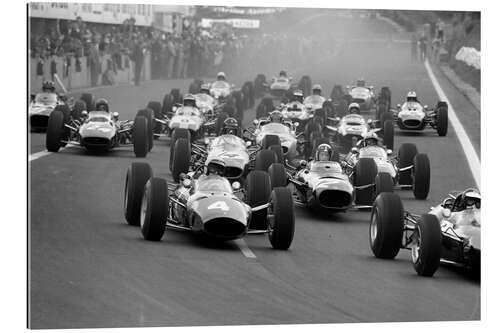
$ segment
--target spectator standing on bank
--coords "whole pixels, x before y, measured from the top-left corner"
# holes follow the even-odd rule
[[[191,42],[191,37],[188,36],[184,42],[182,43],[183,53],[183,58],[182,65],[180,73],[181,78],[187,78],[188,76],[188,67],[190,58]]]
[[[174,65],[176,54],[175,44],[174,43],[172,37],[170,37],[167,42],[167,78],[169,79],[173,78],[174,74]]]
[[[176,78],[182,78],[182,73],[184,65],[184,43],[186,42],[179,39],[176,44],[177,45],[177,49],[176,66],[175,64],[176,72]]]
[[[422,62],[425,61],[425,60],[427,56],[427,37],[426,39],[425,35],[422,35],[419,41],[420,59]]]
[[[436,24],[436,38],[439,40],[441,44],[444,43],[444,26],[445,26],[444,22],[440,19],[439,19]]]
[[[99,56],[98,45],[97,43],[93,43],[90,47],[90,53],[88,58],[90,67],[90,71],[91,85],[93,87],[97,86],[99,74],[100,74],[100,60]]]
[[[140,77],[144,61],[144,56],[142,39],[139,37],[134,40],[134,46],[132,52],[132,61],[134,61],[134,82],[135,86],[139,86],[140,84]]]
[[[440,53],[441,47],[441,40],[437,38],[435,38],[432,43],[432,60],[435,62],[439,62]]]

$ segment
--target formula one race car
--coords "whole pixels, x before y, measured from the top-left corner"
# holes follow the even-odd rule
[[[31,101],[29,107],[29,119],[30,129],[33,131],[45,131],[47,128],[49,117],[53,110],[57,110],[63,112],[66,119],[73,115],[79,115],[82,111],[87,110],[87,104],[81,99],[74,102],[73,98],[67,98],[67,96],[63,94],[58,94],[54,92],[40,92],[35,95],[31,95]]]
[[[200,170],[207,166],[212,160],[220,160],[224,162],[225,166],[223,175],[231,181],[243,180],[251,169],[262,170],[266,171],[271,163],[279,162],[279,155],[283,156],[280,144],[276,146],[268,145],[252,145],[250,141],[245,142],[241,137],[241,133],[228,131],[222,131],[220,136],[214,137],[207,137],[203,140],[196,142],[191,141],[185,130],[178,129],[174,132],[176,137],[175,143],[171,145],[170,159],[170,168],[174,180],[178,181],[181,173],[195,172]],[[225,122],[226,125],[237,121],[233,118],[228,118]],[[231,129],[238,126],[230,125]]]
[[[450,193],[439,206],[434,207],[426,214],[420,216],[404,211],[401,199],[393,193],[383,193],[378,196],[374,203],[371,216],[370,229],[370,245],[373,253],[377,258],[393,259],[399,252],[401,248],[411,250],[411,256],[414,268],[419,276],[433,276],[438,268],[441,261],[450,262],[466,266],[480,272],[481,242],[481,229],[480,206],[481,197],[478,190],[468,189],[462,192]]]
[[[46,147],[48,151],[55,152],[68,144],[83,147],[90,151],[99,152],[107,151],[118,146],[133,145],[135,156],[144,158],[153,146],[153,140],[151,126],[145,113],[149,110],[143,110],[139,111],[134,121],[129,120],[121,121],[118,120],[119,114],[116,112],[110,113],[106,102],[106,110],[90,111],[92,112],[83,111],[81,118],[71,118],[67,121],[63,112],[55,109],[50,115],[48,123],[46,138]],[[99,101],[95,104],[98,105]]]
[[[422,105],[418,100],[415,92],[409,92],[407,96],[407,101],[402,104],[397,104],[397,110],[392,109],[390,114],[384,117],[388,119],[394,120],[400,129],[405,130],[421,131],[428,125],[437,131],[439,136],[446,136],[448,127],[448,106],[446,102],[442,101],[438,102],[436,108],[430,110],[427,105]]]
[[[289,189],[281,187],[271,188],[269,177],[266,172],[256,170],[249,173],[246,179],[247,187],[241,190],[239,182],[230,183],[227,179],[219,175],[217,171],[210,172],[211,165],[208,165],[208,171],[200,175],[184,176],[179,185],[169,184],[165,179],[153,177],[152,168],[146,163],[133,163],[126,173],[124,209],[127,222],[132,225],[140,225],[143,237],[147,240],[160,241],[164,234],[166,228],[191,231],[219,240],[225,241],[242,238],[248,234],[268,234],[272,248],[286,250],[291,246],[294,234],[295,218],[292,196]]]
[[[350,97],[349,103],[358,103],[362,111],[366,111],[375,110],[377,114],[377,118],[379,119],[380,114],[389,110],[390,106],[391,99],[391,95],[390,91],[388,87],[383,87],[378,95],[375,94],[373,86],[367,86],[364,79],[358,79],[355,86],[347,86],[347,93]]]
[[[430,164],[428,156],[422,153],[419,153],[415,145],[411,143],[403,143],[399,149],[397,158],[389,158],[392,154],[392,150],[382,146],[377,143],[375,133],[368,133],[351,151],[344,159],[342,163],[346,171],[353,179],[353,184],[358,186],[357,179],[360,179],[359,174],[365,175],[364,166],[370,160],[376,161],[377,169],[369,172],[375,174],[378,172],[388,173],[392,179],[394,184],[398,184],[401,189],[411,188],[416,199],[426,199],[429,193],[430,179]],[[373,194],[373,190],[369,188],[365,190],[365,195],[371,198]],[[364,169],[361,172],[359,168]]]
[[[377,168],[374,161],[369,165],[364,165],[362,174],[357,174],[365,178],[355,180],[357,186],[353,186],[349,177],[344,171],[338,160],[339,156],[328,143],[323,143],[316,147],[315,159],[309,162],[302,160],[296,169],[290,165],[272,164],[269,168],[272,186],[285,186],[289,183],[294,184],[295,190],[294,197],[297,204],[304,205],[314,210],[336,212],[354,208],[370,208],[375,196],[384,191],[392,192],[393,185],[392,180],[387,174],[375,172]],[[373,189],[373,196],[369,198],[356,194],[369,187]],[[366,175],[372,175],[371,179]],[[372,168],[369,170],[365,167]]]
[[[254,88],[256,96],[262,96],[268,93],[274,98],[289,100],[291,99],[294,90],[299,89],[303,91],[306,95],[310,95],[312,86],[311,78],[307,75],[302,76],[298,83],[293,83],[293,78],[287,75],[285,71],[281,71],[277,77],[273,77],[270,82],[266,82],[266,76],[263,74],[258,74],[254,82]]]
[[[383,133],[382,138],[385,146],[390,149],[394,149],[394,128],[391,120],[387,120],[382,123],[376,120],[370,120],[372,119],[365,120],[363,116],[353,113],[340,118],[331,118],[327,119],[333,124],[325,126],[332,134],[334,141],[342,151],[346,152],[356,145],[358,141],[365,137],[369,131],[378,131]],[[381,126],[381,128],[377,128],[377,126]]]

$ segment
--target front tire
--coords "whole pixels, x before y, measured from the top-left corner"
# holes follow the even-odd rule
[[[270,210],[272,213],[272,218],[269,222],[271,231],[268,235],[271,244],[274,249],[287,250],[290,246],[293,240],[295,225],[295,218],[293,198],[290,189],[283,187],[278,187],[273,189],[273,192],[271,193]]]
[[[149,143],[148,128],[147,119],[143,116],[139,116],[135,118],[132,137],[133,141],[134,152],[137,157],[141,158],[146,157],[147,153],[149,150]]]
[[[179,138],[176,142],[174,146],[172,168],[172,176],[175,182],[179,183],[179,175],[182,173],[187,173],[189,169],[189,165],[191,156],[191,149],[190,144],[188,140],[184,138]]]
[[[267,172],[260,170],[253,170],[248,174],[247,179],[246,201],[249,206],[252,207],[260,206],[269,202],[271,191],[271,183],[270,178]],[[250,227],[253,229],[266,229],[267,213],[267,209],[252,212]]]
[[[356,204],[361,205],[372,205],[375,191],[374,187],[378,169],[376,164],[374,160],[370,158],[360,158],[355,167],[354,184],[356,187],[369,185],[373,184],[373,186],[368,186],[367,188],[359,189],[355,189],[356,200]]]
[[[418,152],[416,145],[412,143],[403,143],[400,147],[398,153],[398,170],[412,165],[414,161],[414,159]],[[412,185],[413,181],[412,180],[412,171],[410,168],[409,170],[399,171],[399,181],[398,181],[400,185]]]
[[[137,162],[133,162],[127,170],[124,194],[124,214],[128,224],[136,226],[140,225],[140,212],[142,199],[145,185],[148,180],[153,177],[153,172],[151,166],[147,163]]]
[[[141,207],[141,219],[140,217],[141,231],[144,239],[152,241],[160,241],[164,234],[168,215],[168,187],[166,181],[160,178],[150,178],[147,182],[144,188],[144,192]]]
[[[49,117],[46,136],[46,149],[50,152],[58,152],[62,145],[61,141],[64,135],[64,116],[63,111],[55,110],[51,112]]]
[[[430,162],[428,156],[425,154],[417,154],[414,159],[413,166],[414,164],[413,177],[413,192],[416,199],[423,200],[427,198],[429,192],[430,186]]]
[[[446,136],[448,128],[448,106],[446,102],[439,102],[437,107],[436,116],[436,126],[437,132],[439,136]]]
[[[414,268],[418,275],[430,277],[434,275],[439,266],[441,255],[441,246],[442,238],[440,224],[436,216],[429,214],[423,214],[420,220],[417,224],[414,233],[414,242],[411,251],[411,255]]]

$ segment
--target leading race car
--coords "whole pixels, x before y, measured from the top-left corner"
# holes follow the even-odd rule
[[[345,211],[352,208],[370,208],[374,197],[364,201],[362,196],[356,196],[357,192],[370,187],[374,188],[375,195],[384,191],[391,192],[393,187],[392,180],[387,174],[370,173],[369,170],[365,170],[364,175],[369,173],[373,175],[373,179],[364,178],[356,182],[359,186],[353,186],[349,177],[344,171],[339,161],[339,154],[335,152],[329,144],[325,142],[319,145],[315,150],[314,159],[309,162],[302,160],[297,168],[290,165],[272,164],[269,168],[272,186],[285,186],[289,183],[293,184],[295,188],[295,201],[297,204],[304,205],[316,211],[327,212],[332,212]],[[375,171],[376,167],[375,162],[372,161],[371,169]]]
[[[129,145],[133,145],[135,155],[138,157],[145,157],[152,148],[153,141],[151,128],[148,123],[148,119],[144,114],[145,110],[139,111],[134,121],[127,120],[123,121],[118,120],[119,114],[116,112],[110,113],[107,101],[102,98],[96,102],[96,111],[87,112],[83,110],[81,118],[71,118],[67,121],[64,112],[55,109],[51,114],[49,118],[46,137],[46,147],[48,151],[54,152],[58,152],[60,148],[70,144],[85,148],[90,151],[99,152],[107,151],[118,146]]]
[[[401,248],[411,250],[411,256],[414,268],[419,276],[433,276],[438,268],[441,261],[453,262],[480,271],[481,243],[481,228],[480,207],[481,197],[479,191],[475,189],[468,189],[462,192],[452,192],[445,198],[441,204],[433,208],[427,213],[420,216],[404,211],[402,202],[398,195],[390,193],[383,193],[376,198],[372,211],[370,226],[370,244],[373,254],[379,258],[393,259],[399,252]]]
[[[426,105],[422,105],[419,101],[415,92],[411,91],[407,95],[406,101],[402,105],[397,103],[397,110],[391,109],[391,114],[384,116],[387,119],[394,119],[398,127],[403,130],[422,131],[427,126],[429,126],[436,130],[439,136],[446,136],[448,127],[448,106],[446,102],[442,101],[438,101],[436,108],[431,109]]]
[[[259,74],[254,81],[254,88],[257,95],[262,96],[269,93],[272,98],[276,98],[280,99],[285,102],[291,99],[294,90],[299,89],[308,95],[311,93],[311,78],[306,75],[302,76],[298,83],[294,83],[292,77],[288,76],[286,72],[282,70],[277,77],[273,77],[270,82],[266,82],[266,76],[263,74]]]
[[[190,231],[223,241],[241,238],[249,234],[268,234],[271,245],[276,249],[287,250],[291,245],[294,233],[295,217],[291,193],[286,187],[271,188],[268,173],[257,170],[250,172],[246,180],[247,187],[241,190],[238,181],[231,184],[224,176],[224,164],[213,160],[202,174],[185,176],[178,185],[168,184],[166,180],[154,177],[151,167],[146,163],[134,163],[128,168],[125,186],[124,211],[127,222],[132,225],[140,225],[142,234],[146,240],[159,241],[163,237],[166,228]]]
[[[401,189],[411,188],[416,199],[427,199],[429,191],[430,183],[430,164],[428,156],[422,153],[418,153],[417,147],[411,143],[403,143],[399,149],[397,157],[388,157],[392,155],[392,150],[385,147],[380,144],[378,136],[371,130],[351,151],[343,160],[342,163],[347,172],[353,179],[353,184],[357,185],[357,179],[364,178],[366,173],[364,170],[372,170],[363,166],[368,163],[376,162],[377,169],[369,172],[370,173],[384,172],[389,174],[393,181],[393,184],[398,184]],[[373,189],[368,187],[363,195],[369,198],[373,198]]]
[[[377,119],[380,119],[380,115],[384,112],[388,111],[390,107],[391,99],[391,95],[390,91],[388,87],[383,87],[378,95],[375,92],[373,86],[367,86],[364,79],[358,79],[355,86],[347,86],[347,93],[350,98],[350,103],[354,102],[359,104],[360,110],[364,111],[368,111],[375,110],[377,115]]]

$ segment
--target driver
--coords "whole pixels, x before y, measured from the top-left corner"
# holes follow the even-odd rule
[[[207,167],[207,170],[206,175],[213,175],[222,176],[224,175],[225,165],[224,161],[217,159],[213,159],[208,163]]]
[[[109,113],[109,104],[107,100],[103,98],[101,98],[97,100],[95,105],[96,111],[104,111]]]
[[[416,92],[412,91],[408,92],[406,101],[409,102],[418,102],[417,96]]]
[[[217,75],[216,80],[219,81],[226,81],[226,76],[224,72],[219,72]]]
[[[317,84],[315,84],[314,86],[313,84],[312,90],[312,94],[315,95],[321,96],[322,90],[322,89],[321,85]]]
[[[287,78],[287,73],[283,70],[282,69],[279,73],[279,77],[283,78]]]
[[[188,94],[184,96],[183,102],[183,106],[196,108],[196,101],[195,97],[191,94]]]
[[[200,92],[201,94],[205,94],[210,95],[210,85],[205,83],[206,84],[202,84],[200,88]]]
[[[369,131],[365,136],[359,143],[358,145],[362,147],[374,146],[378,146],[379,144],[379,139],[376,133],[372,131]]]
[[[49,80],[45,80],[42,85],[42,92],[53,93],[55,93],[55,84],[54,82]]]
[[[359,104],[354,102],[349,105],[348,110],[350,114],[360,114],[360,108]]]
[[[364,79],[362,78],[361,78],[357,80],[356,85],[358,87],[365,87],[366,83]]]
[[[269,116],[270,122],[275,123],[283,123],[283,118],[284,120],[283,114],[279,111],[275,110],[271,112]]]
[[[454,206],[452,211],[458,211],[471,210],[475,208],[480,209],[481,203],[481,196],[478,190],[474,189],[468,189],[462,193],[456,198]]]
[[[302,90],[298,89],[294,91],[293,94],[291,102],[296,102],[303,103],[304,96]]]
[[[236,119],[231,117],[226,119],[225,118],[224,122],[220,135],[234,135],[240,137],[240,132],[241,132]]]
[[[329,144],[324,143],[317,146],[315,156],[315,161],[330,161],[332,157],[333,153],[333,150]]]

